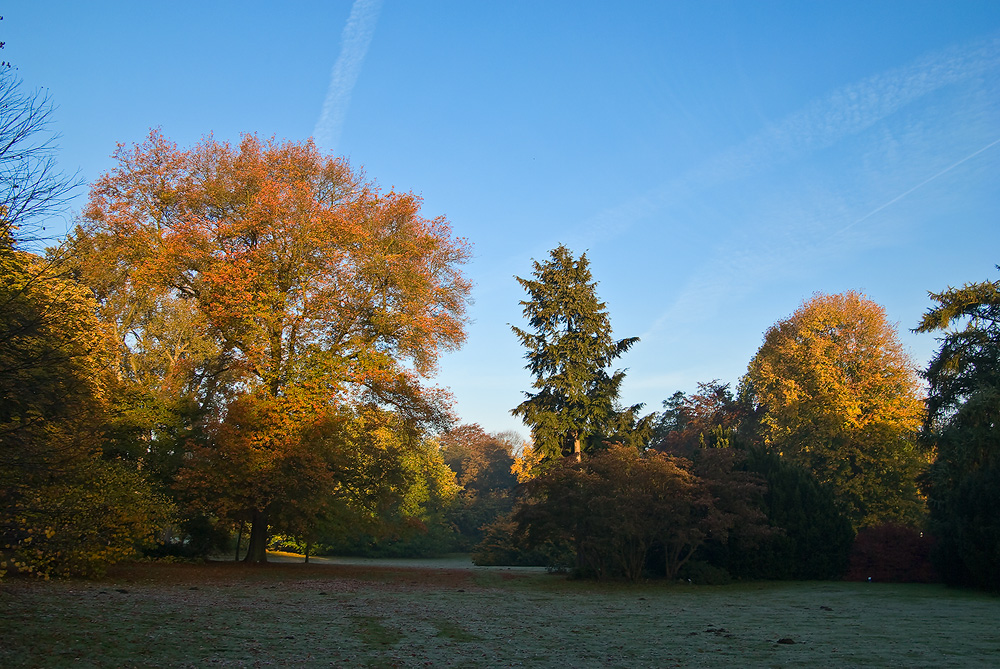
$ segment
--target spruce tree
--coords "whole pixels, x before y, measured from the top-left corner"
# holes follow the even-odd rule
[[[641,404],[622,410],[618,402],[619,390],[625,375],[624,371],[607,372],[606,368],[638,341],[637,337],[614,341],[605,304],[598,299],[585,253],[577,260],[569,249],[562,245],[550,251],[550,259],[545,262],[533,261],[533,279],[516,278],[530,296],[521,304],[530,329],[511,327],[526,349],[527,368],[535,378],[532,385],[536,392],[525,392],[526,399],[511,413],[521,417],[531,429],[535,447],[548,457],[567,455],[579,460],[584,447],[591,448],[603,438],[619,439],[631,431]]]

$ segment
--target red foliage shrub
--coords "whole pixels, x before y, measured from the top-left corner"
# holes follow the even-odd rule
[[[845,579],[859,581],[869,580],[883,582],[935,582],[939,580],[930,562],[930,552],[933,541],[932,537],[914,527],[895,524],[886,524],[862,529],[858,532],[851,553],[849,571]]]

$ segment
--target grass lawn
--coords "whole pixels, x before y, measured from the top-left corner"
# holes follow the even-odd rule
[[[559,576],[500,570],[423,569],[376,566],[275,564],[254,568],[228,562],[202,565],[137,564],[119,567],[101,581],[40,582],[16,580],[0,583],[0,667],[404,666],[737,667],[829,666],[834,667],[1000,667],[1000,598],[932,586],[855,583],[758,583],[711,587],[658,583],[636,584],[569,581]]]

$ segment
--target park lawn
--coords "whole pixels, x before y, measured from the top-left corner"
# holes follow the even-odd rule
[[[0,583],[0,666],[9,667],[399,666],[746,667],[800,666],[941,667],[1000,666],[1000,598],[937,586],[814,582],[697,586],[652,582],[637,585],[568,580],[564,577],[504,570],[484,571],[311,564],[274,564],[255,568],[226,562],[201,565],[147,563],[118,567],[103,580],[46,582],[11,580]]]

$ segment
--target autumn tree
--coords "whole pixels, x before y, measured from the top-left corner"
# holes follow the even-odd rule
[[[530,426],[535,447],[550,457],[567,455],[579,460],[586,444],[588,449],[599,443],[602,437],[620,441],[633,439],[640,404],[623,409],[617,400],[625,371],[608,372],[607,368],[639,340],[635,337],[614,341],[605,303],[598,300],[586,253],[576,259],[568,248],[561,245],[550,252],[550,259],[544,262],[533,261],[533,279],[515,278],[528,293],[529,299],[521,302],[529,330],[512,326],[512,330],[527,350],[527,368],[534,377],[533,386],[536,392],[525,392],[526,399],[511,412]]]
[[[440,428],[446,420],[447,396],[421,383],[434,369],[439,352],[457,347],[463,340],[464,315],[470,287],[459,269],[470,253],[464,240],[453,238],[447,220],[420,216],[420,199],[410,193],[384,192],[341,159],[321,156],[312,142],[282,142],[245,135],[237,146],[209,137],[190,150],[181,150],[154,130],[143,144],[116,150],[116,167],[96,181],[73,245],[80,259],[78,273],[99,299],[102,319],[114,328],[120,354],[119,375],[154,396],[183,395],[203,409],[208,450],[195,459],[211,477],[227,451],[251,444],[257,453],[265,452],[282,479],[270,481],[260,495],[249,494],[257,485],[249,467],[235,482],[217,479],[219,490],[243,489],[237,497],[254,525],[248,560],[263,560],[267,527],[286,505],[298,504],[299,485],[316,477],[312,436],[317,417],[347,407],[390,408],[414,430]],[[294,403],[296,424],[275,429],[275,417],[287,401]],[[318,480],[304,487],[310,492],[327,485]],[[255,407],[246,418],[242,407]]]
[[[834,295],[816,294],[791,316],[770,327],[741,384],[742,398],[761,414],[761,437],[767,449],[813,472],[821,483],[832,487],[839,502],[855,528],[891,521],[917,523],[923,511],[915,480],[927,463],[927,452],[915,439],[922,415],[922,405],[916,372],[883,308],[857,292]]]
[[[106,376],[102,367],[107,348],[101,329],[93,313],[94,305],[83,290],[60,278],[49,262],[30,253],[16,250],[8,232],[0,232],[0,380],[3,392],[3,402],[0,408],[0,434],[4,446],[0,463],[20,469],[36,469],[42,477],[60,469],[59,461],[72,461],[78,453],[94,450],[105,400]]]
[[[22,92],[20,83],[6,68],[0,68],[0,399],[0,577],[9,570],[40,576],[98,573],[109,564],[133,554],[137,546],[149,542],[169,517],[170,507],[151,492],[146,480],[132,470],[101,458],[100,438],[107,411],[109,346],[105,330],[95,318],[95,301],[65,274],[65,256],[57,250],[44,257],[25,250],[37,242],[49,216],[60,213],[74,183],[55,170],[55,149],[45,127],[52,108],[46,96]]]
[[[99,395],[97,379],[87,367],[94,359],[89,352],[100,348],[100,335],[82,295],[61,279],[58,258],[47,260],[24,250],[35,241],[47,217],[60,213],[75,184],[56,169],[54,139],[48,128],[53,105],[44,94],[25,92],[22,83],[8,67],[0,67],[0,264],[0,315],[0,344],[4,361],[0,364],[0,380],[3,384],[3,458],[17,458],[33,445],[38,445],[56,411],[88,421],[93,415],[90,399]]]
[[[440,449],[444,461],[455,473],[458,484],[461,488],[457,503],[450,513],[466,547],[470,548],[483,538],[482,528],[512,509],[515,499],[513,491],[519,481],[511,470],[516,455],[524,445],[515,433],[488,434],[476,423],[453,428],[439,437]]]
[[[926,312],[917,328],[918,332],[943,331],[940,347],[924,373],[929,385],[928,408],[923,435],[935,447],[937,455],[924,482],[930,509],[931,526],[937,541],[935,555],[937,568],[949,582],[994,590],[1000,590],[1000,489],[1000,320],[1000,281],[985,281],[930,294],[937,304]]]

